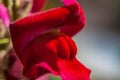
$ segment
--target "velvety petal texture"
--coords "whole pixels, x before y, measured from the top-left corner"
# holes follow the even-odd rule
[[[47,0],[33,0],[32,8],[31,11],[32,13],[37,12],[39,12],[42,8],[46,1]]]
[[[0,18],[3,22],[6,27],[8,27],[10,23],[10,19],[8,11],[6,7],[1,3],[0,4]]]
[[[63,1],[66,6],[62,7],[56,8],[42,12],[30,15],[31,16],[27,16],[14,22],[10,25],[10,30],[14,48],[23,65],[24,65],[24,69],[23,74],[31,79],[35,79],[42,75],[46,73],[52,73],[56,75],[60,75],[62,79],[63,80],[90,80],[89,76],[90,72],[90,70],[88,69],[78,61],[75,57],[77,50],[75,43],[70,37],[74,35],[84,27],[85,21],[85,17],[83,11],[80,6],[76,1],[72,2],[69,5],[69,0],[67,3],[66,1],[68,0],[63,0]]]
[[[61,75],[62,80],[90,80],[90,79],[89,75],[91,71],[87,68],[75,58],[71,59],[70,60],[68,59],[64,60],[60,59],[57,60],[59,71],[60,77]]]

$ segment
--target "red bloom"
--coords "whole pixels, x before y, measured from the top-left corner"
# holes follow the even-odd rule
[[[89,80],[89,76],[90,70],[89,70],[83,65],[79,62],[78,61],[75,57],[77,51],[76,46],[74,42],[70,37],[72,36],[82,29],[85,23],[85,19],[84,14],[79,4],[74,0],[68,3],[67,1],[63,0],[63,1],[67,6],[62,7],[49,10],[45,12],[42,12],[28,16],[24,18],[18,20],[11,24],[10,27],[11,35],[13,43],[14,48],[23,65],[24,65],[24,70],[23,74],[28,77],[32,79],[35,79],[42,75],[46,73],[52,72],[53,74],[60,75],[62,78],[62,80]],[[60,29],[60,33],[59,31],[55,31],[56,27]]]

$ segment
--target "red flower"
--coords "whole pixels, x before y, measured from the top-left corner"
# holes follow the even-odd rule
[[[74,42],[70,37],[72,36],[82,29],[85,23],[85,19],[84,14],[80,6],[75,0],[71,0],[71,2],[66,1],[68,0],[63,0],[63,1],[66,6],[49,10],[44,12],[42,12],[25,17],[14,22],[10,25],[10,30],[14,48],[23,65],[24,65],[24,69],[23,74],[28,77],[32,79],[35,79],[44,74],[50,72],[56,75],[60,75],[62,79],[63,80],[90,80],[89,76],[90,72],[90,70],[88,69],[77,60],[75,56],[77,51],[77,50],[76,46]],[[59,27],[60,31],[56,31]]]

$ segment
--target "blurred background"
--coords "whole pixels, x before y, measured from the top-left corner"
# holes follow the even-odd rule
[[[78,56],[77,54],[78,59],[88,66],[92,71],[91,76],[91,80],[120,80],[120,68],[119,70],[120,64],[120,28],[120,24],[119,26],[120,20],[120,0],[79,0],[84,10],[86,15],[87,21],[86,27],[74,37],[75,42],[76,41],[78,48]]]
[[[87,22],[85,27],[83,30],[73,37],[73,38],[75,41],[78,48],[77,58],[85,65],[92,70],[91,76],[91,80],[120,80],[120,71],[119,66],[120,68],[120,61],[119,63],[120,57],[120,24],[119,26],[120,20],[120,16],[119,18],[120,12],[120,0],[78,0],[79,4],[80,3],[83,8],[86,15]],[[46,10],[54,7],[58,7],[63,5],[64,4],[60,3],[60,0],[47,0],[42,10]],[[9,51],[9,49],[6,45],[9,45],[7,44],[3,46],[1,47],[0,45],[0,53],[4,53],[7,52],[4,50],[8,49]],[[8,40],[6,39],[2,40],[2,37],[1,40],[2,41],[4,42]],[[13,21],[19,17],[12,19]],[[25,11],[27,12],[30,11],[26,9]],[[9,35],[6,35],[6,37],[9,37]],[[31,0],[27,0],[25,1],[29,1]],[[4,49],[3,51],[3,47],[5,47]],[[2,57],[3,54],[1,54]],[[11,1],[13,0],[9,0]],[[23,1],[25,0],[21,0]],[[24,6],[23,8],[25,8]],[[9,34],[8,32],[7,34]]]

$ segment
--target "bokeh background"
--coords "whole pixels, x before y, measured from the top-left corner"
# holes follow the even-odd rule
[[[91,80],[120,80],[120,62],[119,64],[120,58],[120,24],[119,26],[120,20],[120,0],[79,0],[79,1],[83,7],[84,10],[86,15],[87,20],[87,24],[85,28],[78,34],[74,37],[75,42],[76,41],[78,48],[78,56],[77,54],[78,59],[88,66],[92,71],[91,76]]]
[[[77,58],[85,65],[92,70],[91,75],[91,80],[120,80],[120,62],[119,64],[120,56],[120,24],[119,26],[120,20],[120,0],[78,0],[81,5],[83,8],[86,15],[87,22],[85,27],[83,30],[73,37],[73,38],[75,41],[78,48]],[[46,4],[44,5],[43,10],[46,10],[54,7],[58,7],[63,5],[64,4],[60,3],[60,0],[47,0]]]

